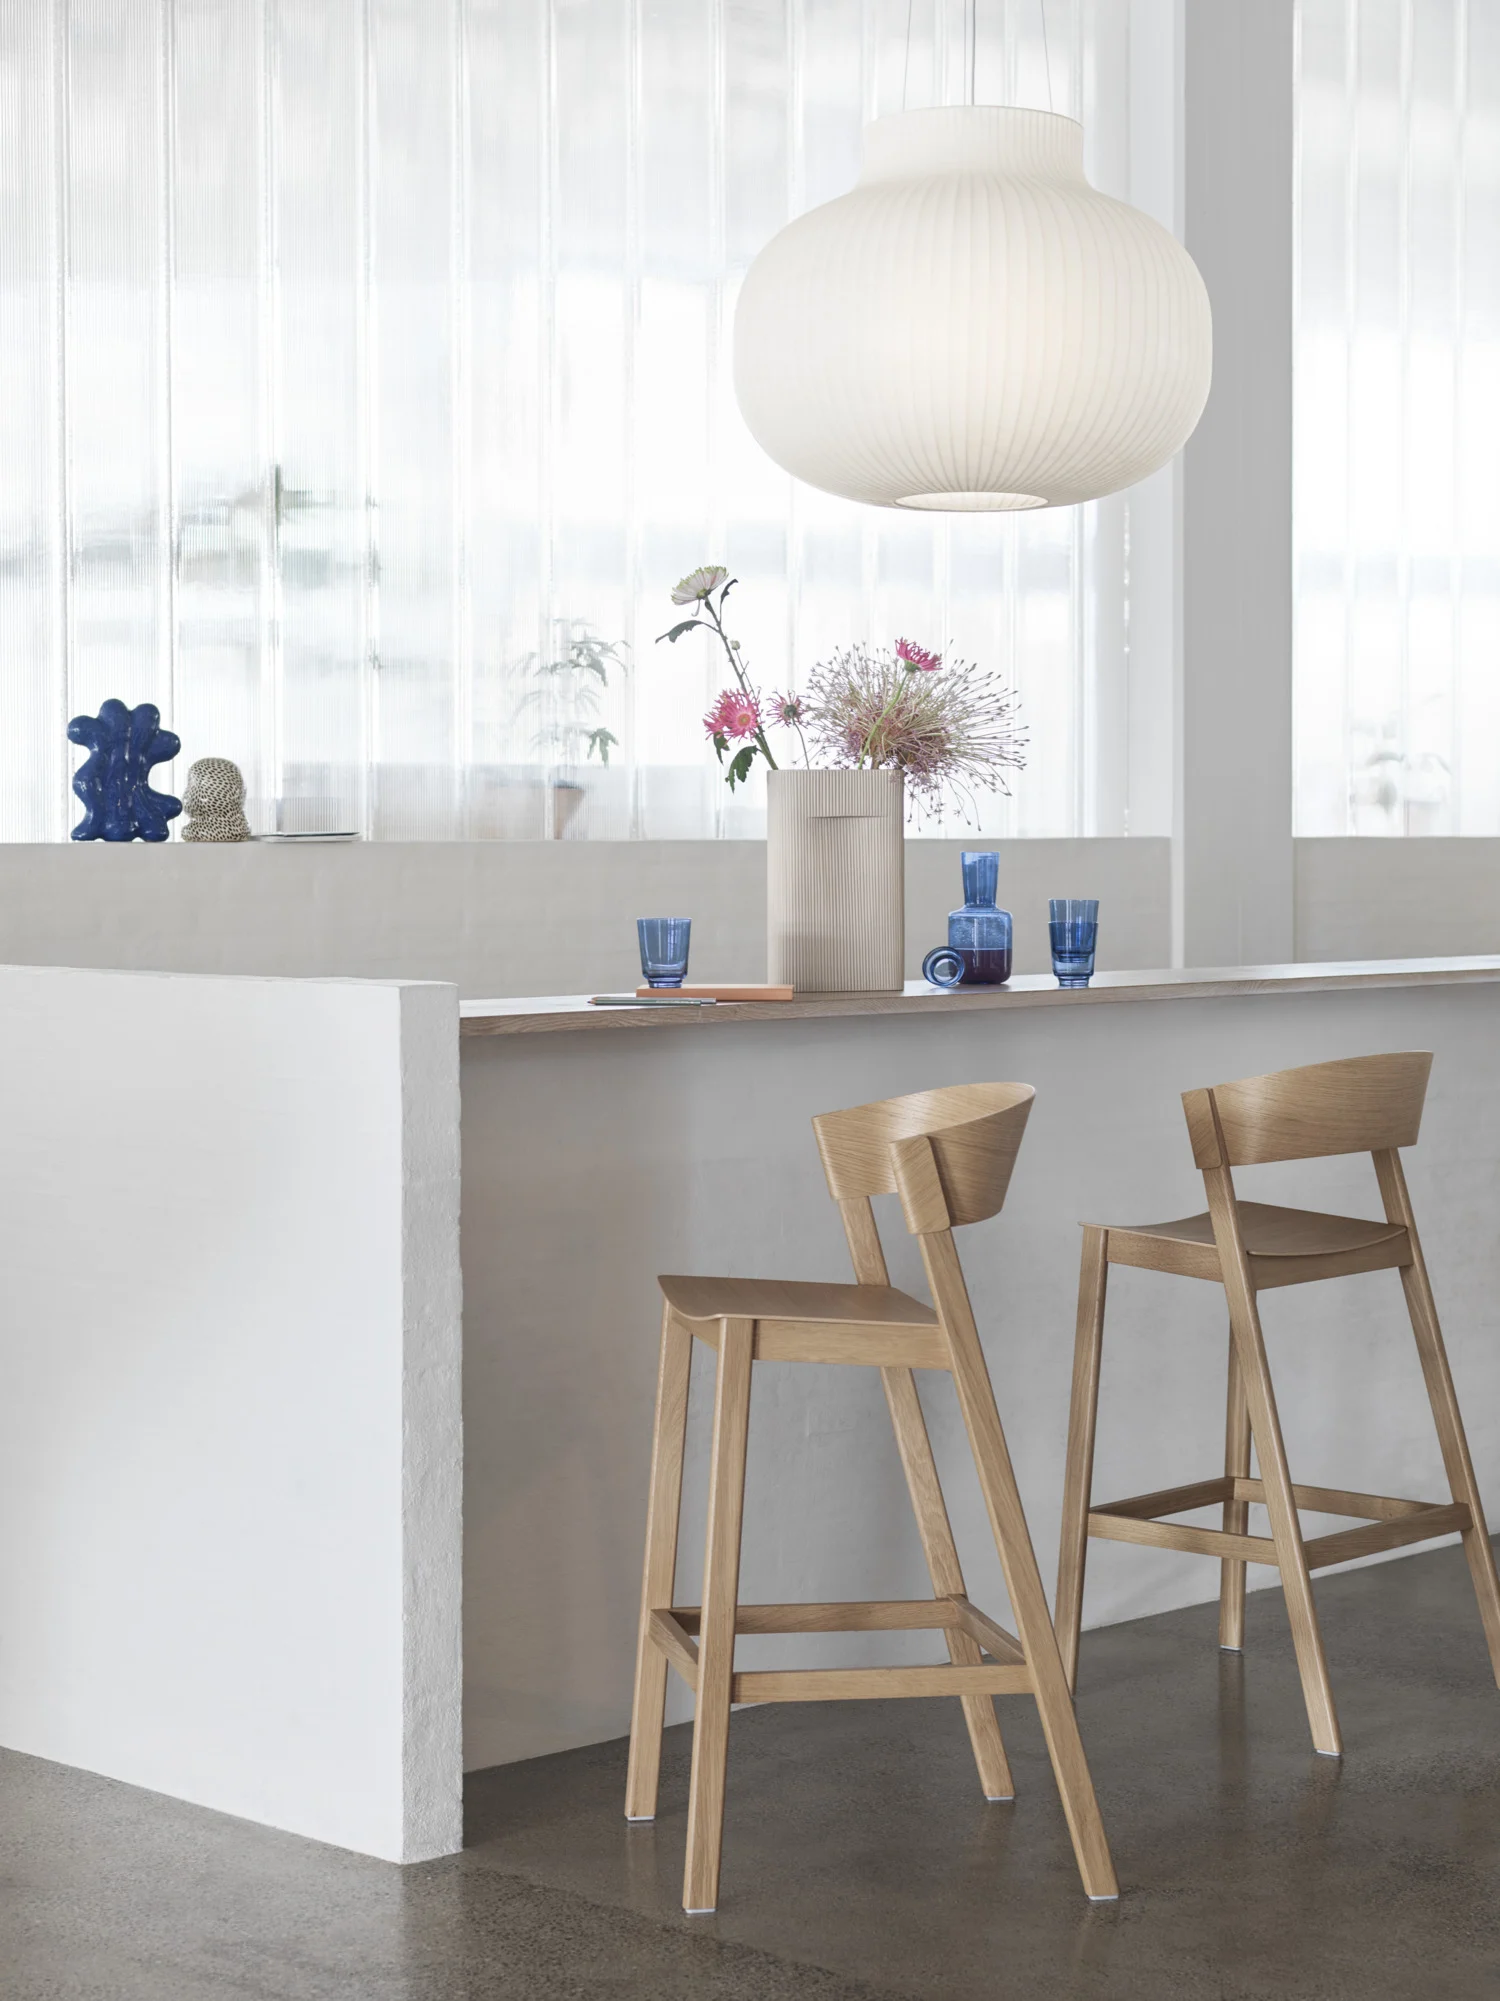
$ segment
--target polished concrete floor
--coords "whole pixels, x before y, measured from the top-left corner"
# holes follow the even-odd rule
[[[1217,1654],[1214,1610],[1199,1607],[1086,1636],[1080,1715],[1125,1894],[1117,1907],[1083,1902],[1029,1701],[1000,1706],[1020,1795],[1013,1805],[979,1799],[956,1704],[815,1705],[741,1712],[734,1721],[725,1874],[719,1915],[687,1921],[678,1910],[688,1733],[670,1732],[661,1819],[628,1829],[620,1816],[624,1745],[617,1742],[473,1777],[465,1855],[404,1872],[37,1761],[0,1755],[0,1997],[8,2001],[549,2001],[649,1997],[649,2001],[874,2001],[878,1997],[1013,2001],[1500,2001],[1500,1711],[1460,1553],[1447,1549],[1328,1579],[1317,1587],[1347,1742],[1342,1763],[1310,1753],[1279,1592],[1254,1594],[1244,1660]]]

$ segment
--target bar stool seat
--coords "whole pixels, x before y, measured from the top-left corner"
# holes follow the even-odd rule
[[[1237,1204],[1243,1245],[1254,1266],[1257,1289],[1402,1266],[1410,1262],[1409,1238],[1402,1225],[1242,1201]],[[1108,1226],[1109,1262],[1223,1283],[1223,1272],[1211,1214],[1206,1211],[1191,1217],[1152,1225]]]
[[[750,1320],[756,1324],[751,1359],[862,1363],[867,1365],[947,1369],[948,1353],[934,1309],[892,1287],[746,1278],[663,1275],[659,1281],[666,1303],[709,1347],[719,1347],[715,1323],[725,1318]]]
[[[999,1694],[1034,1697],[1085,1891],[1092,1899],[1113,1899],[1118,1889],[1056,1640],[953,1236],[954,1227],[992,1218],[1002,1207],[1034,1093],[1021,1083],[951,1086],[819,1116],[813,1122],[830,1191],[839,1204],[856,1284],[673,1274],[660,1278],[664,1304],[626,1804],[627,1819],[647,1822],[656,1812],[667,1672],[676,1671],[696,1697],[682,1902],[691,1914],[717,1906],[731,1709],[733,1704],[949,1695],[961,1703],[982,1792],[991,1801],[1011,1798],[1014,1790],[992,1698]],[[860,1364],[879,1367],[931,1583],[931,1598],[743,1605],[738,1589],[753,1364],[768,1361]],[[1013,1635],[970,1603],[916,1386],[917,1367],[946,1371],[954,1385],[1017,1627]],[[929,1665],[741,1670],[734,1656],[739,1634],[931,1631],[948,1658]],[[702,1603],[678,1603],[675,1581],[691,1359],[699,1343],[717,1352]],[[908,1231],[918,1239],[932,1307],[891,1286],[870,1197],[898,1194]]]

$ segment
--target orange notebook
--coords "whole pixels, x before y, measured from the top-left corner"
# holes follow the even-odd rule
[[[686,983],[679,987],[669,989],[638,986],[636,995],[643,998],[653,994],[676,993],[683,997],[724,1002],[742,1001],[788,1002],[794,998],[794,988],[789,985],[743,984],[700,984]]]

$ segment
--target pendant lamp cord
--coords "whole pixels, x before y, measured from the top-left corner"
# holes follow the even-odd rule
[[[1055,110],[1050,65],[1050,53],[1047,24],[1046,0],[1038,0],[1045,74],[1049,114]]]
[[[978,0],[965,0],[964,21],[966,47],[967,101],[970,106],[976,105],[977,49],[977,16]],[[913,33],[914,0],[908,0],[903,62],[902,111],[908,107],[910,63]],[[1049,111],[1053,110],[1053,96],[1045,0],[1038,0]]]

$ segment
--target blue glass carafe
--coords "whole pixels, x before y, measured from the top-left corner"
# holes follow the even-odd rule
[[[1009,979],[1012,966],[1012,913],[996,907],[1000,855],[997,851],[963,851],[961,859],[965,904],[948,915],[948,944],[929,953],[923,965],[923,978],[938,986],[1003,984]]]

